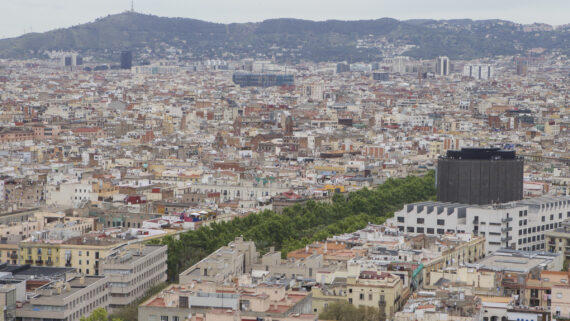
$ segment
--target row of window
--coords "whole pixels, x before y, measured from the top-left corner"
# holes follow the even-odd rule
[[[434,234],[436,233],[442,235],[446,233],[445,229],[439,229],[429,228],[419,227],[415,228],[410,226],[406,228],[406,231],[410,233],[415,233],[413,232],[419,233]],[[398,226],[398,229],[403,232],[404,230],[404,226]],[[447,232],[451,233],[455,233],[455,230],[451,229],[448,229]]]
[[[559,222],[557,223],[546,224],[541,226],[519,230],[519,235],[524,235],[532,233],[534,233],[542,231],[551,230],[561,226],[562,223]]]
[[[443,219],[437,219],[437,225],[440,226],[444,226],[445,224],[445,220]],[[424,224],[425,220],[424,218],[417,218],[416,224]],[[403,223],[405,222],[405,218],[401,216],[396,218],[399,223]]]

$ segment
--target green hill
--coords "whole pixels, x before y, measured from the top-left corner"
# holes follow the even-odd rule
[[[103,17],[89,23],[42,33],[33,33],[14,38],[0,39],[0,58],[40,57],[48,50],[72,50],[106,59],[114,58],[120,50],[130,50],[156,58],[168,56],[170,47],[176,49],[189,58],[208,58],[273,56],[282,61],[298,61],[303,59],[315,61],[371,61],[380,59],[384,54],[377,48],[357,48],[357,39],[383,37],[387,42],[414,45],[405,55],[420,58],[432,58],[443,54],[455,59],[486,57],[498,55],[524,54],[528,49],[539,47],[570,53],[570,32],[566,29],[535,32],[524,32],[521,25],[506,21],[496,20],[475,21],[466,19],[441,21],[424,19],[403,21],[387,18],[374,20],[346,21],[331,20],[318,22],[294,19],[272,19],[257,23],[242,23],[222,24],[184,18],[168,18],[129,12]]]

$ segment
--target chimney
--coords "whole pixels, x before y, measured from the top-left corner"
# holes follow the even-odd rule
[[[79,281],[80,285],[84,285],[85,283],[85,276],[83,275],[81,275],[79,279]]]

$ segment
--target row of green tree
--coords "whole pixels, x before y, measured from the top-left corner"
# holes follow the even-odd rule
[[[397,210],[401,209],[404,204],[435,198],[434,172],[432,171],[423,177],[411,176],[401,179],[389,179],[384,183],[373,189],[362,189],[345,195],[335,194],[331,203],[309,201],[305,204],[285,208],[282,214],[267,210],[227,222],[213,223],[193,231],[181,233],[178,240],[171,236],[166,237],[157,242],[168,245],[168,281],[177,282],[180,273],[217,249],[241,235],[247,240],[253,240],[261,252],[267,251],[272,246],[281,251],[284,258],[289,251],[301,248],[315,241],[322,240],[334,235],[351,232],[363,228],[369,223],[381,224]]]

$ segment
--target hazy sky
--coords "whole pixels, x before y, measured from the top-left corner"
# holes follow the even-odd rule
[[[462,18],[483,19],[498,18],[523,23],[543,22],[555,25],[570,23],[570,0],[134,0],[135,11],[170,17],[185,17],[217,22],[235,22],[258,21],[270,18],[288,17],[317,20],[336,19],[346,20],[373,19],[384,17],[391,17],[399,19],[424,18],[439,19]],[[38,32],[89,22],[100,17],[121,12],[130,8],[132,0],[0,0],[0,38],[17,36],[31,31]]]

